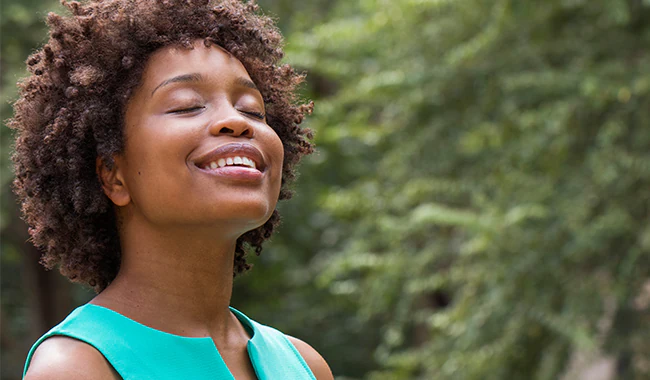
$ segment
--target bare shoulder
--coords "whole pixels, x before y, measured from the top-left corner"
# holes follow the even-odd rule
[[[313,347],[301,340],[291,336],[287,336],[290,341],[296,348],[318,380],[328,380],[333,379],[333,375],[327,363],[324,359]]]
[[[76,380],[81,379],[104,380],[122,379],[98,350],[88,344],[72,338],[61,336],[54,336],[45,340],[38,346],[30,363],[28,371],[24,380],[36,380],[49,379],[53,380],[62,379]]]

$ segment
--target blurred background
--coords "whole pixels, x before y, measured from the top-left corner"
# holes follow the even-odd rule
[[[253,271],[237,280],[232,304],[253,318],[311,343],[328,361],[338,379],[650,379],[650,1],[646,0],[259,0],[266,13],[276,16],[286,38],[286,61],[309,74],[303,97],[317,102],[314,114],[305,124],[315,130],[318,152],[303,162],[294,199],[281,205],[284,225],[255,263]],[[30,244],[10,188],[12,132],[1,126],[1,380],[19,379],[28,348],[36,338],[94,295],[90,290],[69,283],[55,271],[46,272],[38,265],[39,253]],[[63,11],[55,0],[3,0],[1,13],[2,119],[10,118],[17,80],[25,74],[24,62],[30,52],[47,41],[43,19],[49,10]]]

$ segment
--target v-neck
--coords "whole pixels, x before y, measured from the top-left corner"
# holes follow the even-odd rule
[[[207,347],[211,348],[214,354],[216,354],[215,363],[220,367],[218,371],[221,373],[227,372],[230,377],[223,379],[235,380],[235,378],[223,359],[212,337],[191,337],[174,334],[153,328],[132,319],[118,312],[103,306],[90,303],[84,306],[97,309],[104,314],[111,314],[122,320],[126,323],[131,324],[142,330],[147,331],[153,335],[158,335],[162,337],[166,340],[176,340],[193,344],[203,350]],[[247,354],[255,373],[256,379],[261,379],[257,363],[257,357],[251,354],[251,348],[255,347],[255,343],[258,339],[259,334],[251,320],[244,314],[234,308],[228,307],[242,325],[250,337],[247,343]]]

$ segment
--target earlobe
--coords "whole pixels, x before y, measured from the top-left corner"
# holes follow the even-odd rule
[[[109,199],[117,206],[127,206],[130,202],[130,196],[127,188],[125,184],[123,173],[120,169],[119,161],[116,157],[110,168],[101,158],[97,158],[96,163],[96,171],[104,192]]]

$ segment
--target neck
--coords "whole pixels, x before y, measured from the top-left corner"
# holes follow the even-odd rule
[[[214,229],[204,230],[193,228],[144,228],[140,224],[137,229],[123,226],[120,238],[122,251],[121,267],[116,279],[92,302],[120,312],[151,327],[177,335],[190,336],[226,335],[233,318],[228,308],[232,294],[233,278],[233,265],[236,236],[225,238],[215,237]]]

